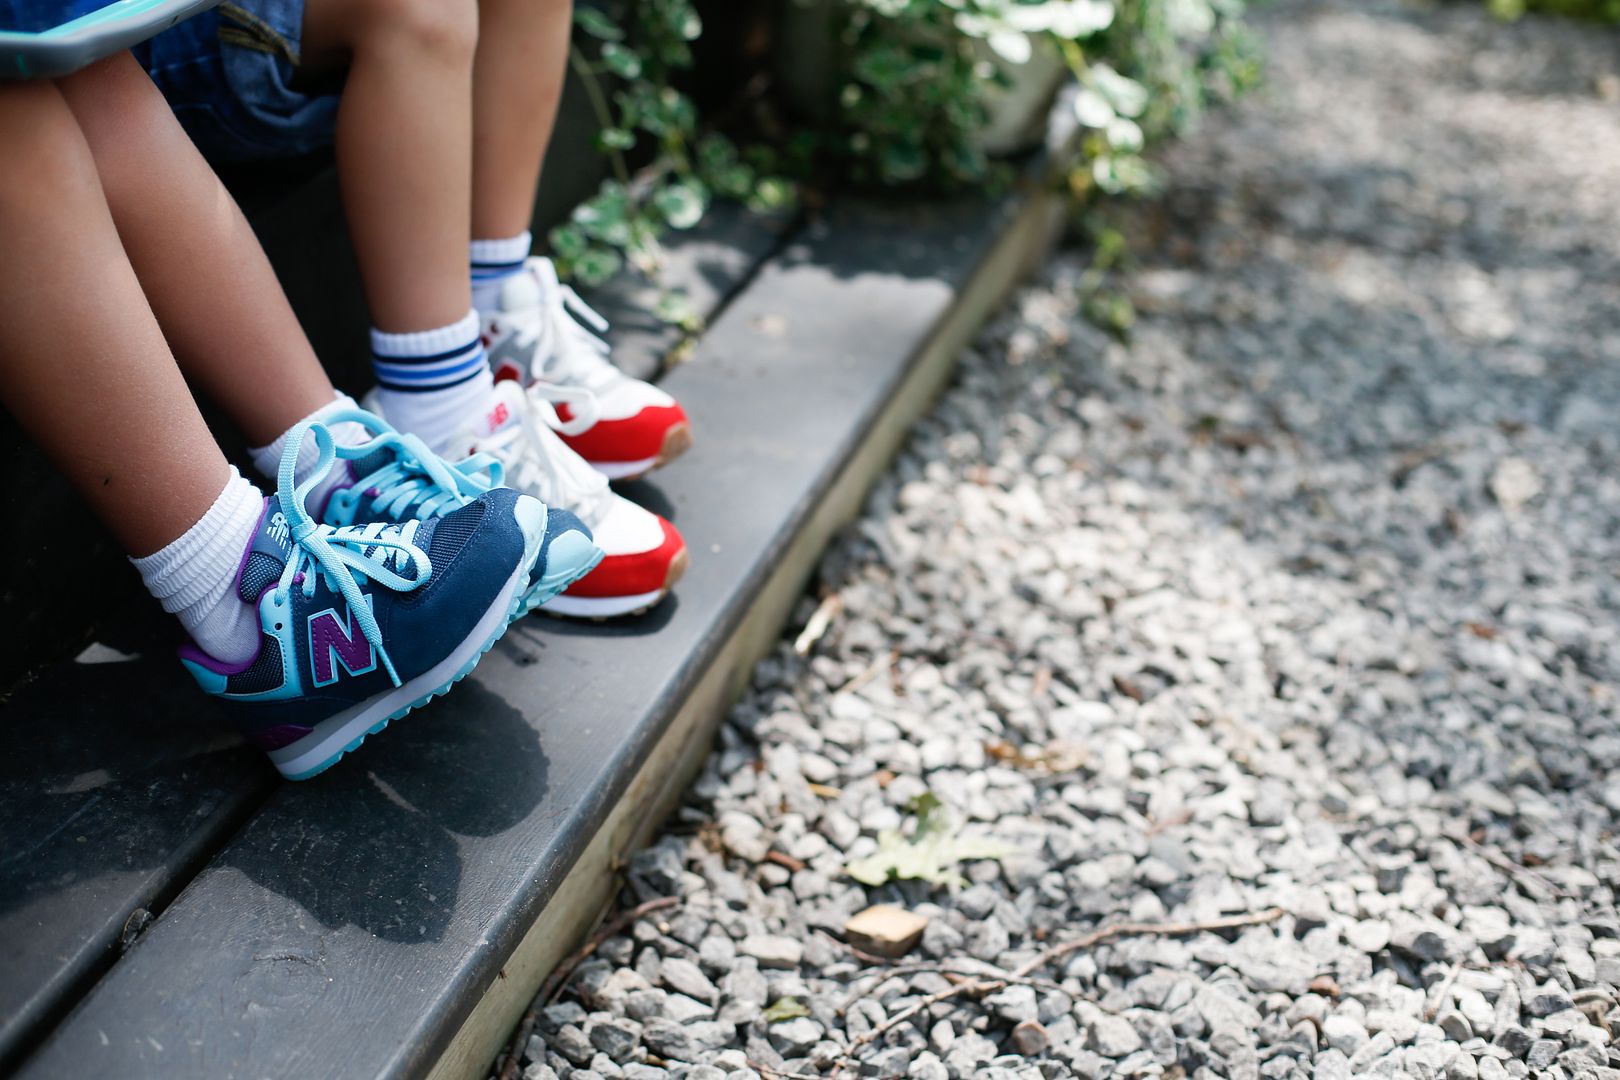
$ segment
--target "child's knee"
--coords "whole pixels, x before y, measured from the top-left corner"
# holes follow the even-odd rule
[[[373,39],[407,43],[414,50],[438,56],[465,57],[469,63],[476,48],[478,35],[478,9],[476,0],[361,0],[362,34]]]
[[[59,80],[60,89],[83,129],[94,144],[97,133],[115,133],[126,139],[149,139],[173,120],[167,105],[138,61],[127,51],[104,59]]]
[[[5,145],[5,153],[0,154],[0,197],[11,204],[58,190],[77,181],[94,178],[94,167],[86,143],[59,89],[49,81],[0,83],[0,145]]]

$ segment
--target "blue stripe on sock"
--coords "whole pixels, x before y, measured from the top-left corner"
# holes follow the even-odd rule
[[[487,263],[475,262],[471,264],[471,276],[474,281],[492,280],[512,275],[522,270],[524,266],[524,259],[513,262],[503,263]]]
[[[380,387],[396,392],[417,393],[426,393],[438,391],[457,386],[478,377],[481,373],[480,365],[474,367],[463,375],[449,382],[435,383],[430,385],[401,383],[395,383],[378,375],[378,382]]]
[[[374,374],[380,385],[388,389],[421,392],[455,386],[475,376],[488,365],[482,342],[475,338],[470,344],[444,352],[419,356],[386,356],[373,352],[372,363]]]
[[[429,371],[419,371],[410,369],[374,368],[374,372],[380,380],[418,384],[425,384],[459,379],[461,375],[470,370],[477,370],[479,362],[467,364],[459,364],[454,367]]]
[[[482,341],[476,336],[471,342],[438,353],[415,355],[388,355],[377,353],[374,349],[372,354],[374,362],[383,362],[393,364],[426,364],[456,358],[475,350],[482,352]]]

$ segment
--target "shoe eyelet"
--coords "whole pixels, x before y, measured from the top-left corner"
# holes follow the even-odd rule
[[[280,621],[274,624],[274,629],[278,631],[283,630],[283,625]]]

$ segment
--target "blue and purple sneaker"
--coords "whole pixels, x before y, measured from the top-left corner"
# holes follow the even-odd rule
[[[488,454],[477,454],[450,465],[415,436],[401,433],[372,412],[357,409],[329,415],[327,424],[350,422],[365,428],[373,437],[363,444],[335,447],[339,467],[348,471],[349,482],[333,489],[315,516],[329,525],[342,526],[371,521],[399,522],[432,520],[449,514],[504,483],[503,465]],[[554,598],[597,566],[603,557],[588,527],[573,513],[548,504],[540,557],[534,567],[515,619]]]
[[[288,779],[304,779],[320,773],[388,723],[447,690],[470,671],[504,631],[523,602],[551,531],[545,505],[503,487],[489,490],[432,519],[341,525],[317,524],[305,508],[306,495],[333,466],[336,447],[322,424],[305,424],[290,434],[277,497],[268,500],[237,575],[238,596],[258,609],[262,630],[258,655],[239,665],[223,664],[193,645],[182,649],[182,662],[206,692],[233,703],[239,724]],[[306,434],[314,436],[320,456],[312,475],[299,485],[292,483],[298,448]]]

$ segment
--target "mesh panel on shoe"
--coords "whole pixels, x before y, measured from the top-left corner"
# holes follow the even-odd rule
[[[281,650],[277,639],[267,634],[262,636],[260,653],[252,666],[244,672],[230,676],[227,682],[227,694],[253,694],[273,690],[281,686],[284,676]]]
[[[432,534],[428,541],[427,549],[430,560],[435,567],[447,566],[457,556],[479,527],[487,507],[483,500],[478,500],[444,517],[425,524],[424,528],[431,527]],[[420,531],[417,538],[420,544],[421,538]]]
[[[390,464],[394,459],[394,451],[387,447],[383,447],[365,456],[349,462],[353,476],[358,479],[366,477]]]
[[[244,602],[255,606],[266,588],[279,578],[286,564],[265,552],[254,552],[249,557],[242,571],[239,595]]]

